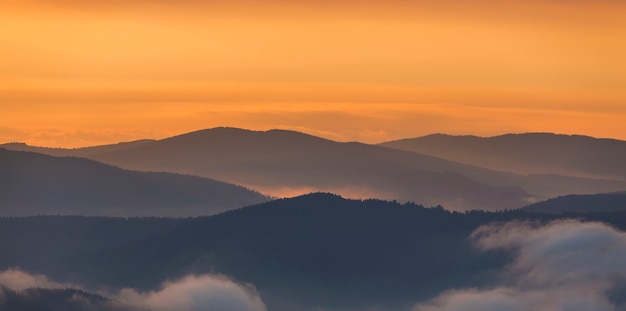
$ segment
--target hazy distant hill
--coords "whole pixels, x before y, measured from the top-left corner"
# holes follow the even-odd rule
[[[108,215],[123,216],[175,216],[208,215],[247,205],[266,201],[267,197],[239,186],[204,178],[167,173],[149,173],[124,170],[83,158],[55,157],[36,153],[11,151],[0,148],[0,216],[17,216],[47,214]]]
[[[579,213],[605,212],[618,211],[626,211],[626,192],[620,192],[618,193],[611,193],[587,195],[569,195],[555,198],[540,202],[521,208],[523,211],[539,213],[551,213],[555,214],[572,212]]]
[[[12,143],[0,144],[0,148],[16,151],[24,151],[33,152],[63,157],[71,156],[78,157],[87,157],[101,153],[117,151],[140,146],[155,141],[153,140],[146,139],[129,142],[125,142],[114,144],[89,147],[67,149],[65,148],[54,148],[30,146],[24,143]]]
[[[561,217],[556,215],[527,213],[518,211],[492,213],[488,212],[454,213],[438,208],[425,208],[418,205],[372,200],[361,201],[347,200],[331,194],[318,193],[295,198],[279,200],[198,219],[139,241],[101,249],[30,266],[34,270],[52,276],[58,281],[91,282],[91,286],[134,287],[144,290],[153,289],[165,279],[175,279],[183,275],[207,273],[224,274],[256,286],[263,300],[271,311],[312,310],[406,310],[415,301],[428,298],[442,290],[487,284],[495,277],[491,272],[506,265],[511,257],[505,252],[478,252],[468,239],[468,235],[479,226],[495,221],[524,220],[548,221]],[[606,222],[622,229],[626,228],[626,212],[573,215],[573,217]],[[19,246],[8,244],[7,251]]]
[[[560,135],[548,133],[527,133],[525,134],[511,134],[486,138],[473,136],[454,136],[438,134],[415,138],[398,140],[379,144],[383,146],[431,155],[451,160],[498,170],[527,174],[541,174],[550,173],[568,175],[609,178],[626,180],[626,166],[623,161],[626,157],[626,141],[611,139],[599,139],[587,136],[571,135]]]
[[[626,182],[548,175],[525,176],[491,170],[417,153],[358,143],[340,143],[301,133],[281,130],[253,131],[231,128],[215,128],[190,133],[156,141],[143,141],[125,144],[67,150],[100,161],[129,169],[144,171],[165,171],[209,177],[238,184],[276,196],[291,196],[314,191],[322,191],[338,193],[348,197],[395,199],[401,201],[412,201],[428,205],[440,204],[447,208],[459,210],[518,208],[534,201],[571,193],[594,193],[626,190]],[[46,152],[46,148],[34,148],[40,152]]]

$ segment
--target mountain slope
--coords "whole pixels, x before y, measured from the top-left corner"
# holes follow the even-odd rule
[[[140,140],[107,145],[69,149],[63,148],[54,148],[30,146],[24,143],[12,143],[0,144],[0,148],[16,151],[24,151],[40,153],[54,156],[65,157],[69,156],[80,157],[88,157],[92,155],[109,152],[118,151],[139,146],[155,141],[154,140],[144,139],[145,140]]]
[[[532,204],[520,209],[527,212],[556,214],[565,213],[588,213],[601,212],[626,211],[626,192],[621,192],[617,193],[611,193],[587,195],[570,195],[554,198],[544,201]]]
[[[141,309],[130,306],[114,301],[102,296],[89,293],[81,290],[71,289],[54,289],[30,288],[19,291],[14,291],[3,287],[0,283],[0,311],[102,311],[142,311]]]
[[[128,286],[149,290],[162,279],[175,279],[188,274],[214,273],[227,275],[256,286],[270,310],[307,310],[339,308],[350,306],[355,310],[365,306],[380,305],[406,306],[421,297],[426,297],[450,285],[474,284],[489,276],[487,271],[505,264],[506,256],[490,253],[478,253],[466,238],[470,232],[485,222],[510,218],[514,214],[452,213],[439,208],[429,209],[417,205],[373,200],[362,201],[348,200],[334,195],[319,193],[290,199],[278,200],[209,217],[140,242],[90,253],[32,268],[61,279],[84,279],[86,275],[96,284],[112,286]]]
[[[91,280],[92,286],[129,287],[151,290],[164,279],[177,279],[184,275],[209,273],[229,276],[239,281],[254,284],[270,310],[405,310],[417,300],[426,299],[444,289],[480,286],[494,280],[491,271],[505,266],[510,258],[507,252],[478,252],[467,236],[479,226],[496,221],[527,220],[543,222],[559,218],[555,215],[526,213],[518,211],[492,213],[486,212],[454,213],[438,208],[429,209],[417,205],[373,200],[360,201],[348,200],[329,194],[317,193],[290,199],[283,199],[207,217],[141,241],[82,254],[30,268],[60,280]],[[605,221],[621,228],[626,227],[626,213],[579,215],[584,219]]]
[[[230,128],[216,128],[199,131],[112,151],[88,155],[92,159],[129,169],[145,171],[164,171],[212,177],[222,180],[243,185],[277,196],[289,196],[316,191],[330,191],[353,197],[375,197],[419,202],[430,205],[442,204],[449,208],[460,209],[493,209],[519,207],[532,200],[533,196],[509,183],[500,181],[511,176],[474,167],[466,166],[433,157],[357,143],[339,143],[296,132],[277,130],[259,132]],[[76,149],[76,154],[85,153],[80,149]]]
[[[238,184],[276,196],[292,196],[315,191],[334,192],[348,197],[392,199],[417,202],[427,205],[441,205],[453,210],[518,208],[532,202],[570,193],[594,193],[626,190],[626,181],[607,180],[553,175],[541,175],[525,176],[486,169],[417,153],[358,143],[340,143],[301,133],[281,130],[253,131],[231,128],[215,128],[185,134],[161,140],[128,144],[116,149],[95,147],[72,150],[78,154],[85,154],[92,159],[129,169],[144,171],[164,171],[210,177]],[[93,154],[93,150],[104,150]]]
[[[473,136],[454,136],[438,134],[415,138],[392,141],[380,144],[381,146],[427,154],[443,158],[502,171],[509,171],[524,174],[543,174],[547,173],[600,178],[606,178],[626,180],[626,167],[622,164],[626,156],[626,141],[610,139],[599,139],[587,136],[573,135],[560,135],[548,133],[528,133],[524,134],[511,134],[485,138]]]
[[[124,244],[136,242],[151,236],[167,232],[177,227],[190,224],[201,218],[163,218],[159,217],[137,218],[92,217],[78,216],[33,216],[31,217],[0,217],[0,267],[0,271],[15,267],[25,267],[73,256],[106,248],[117,247]]]
[[[568,218],[605,222],[622,230],[626,229],[626,212],[556,215],[528,213],[522,211],[453,213],[439,208],[425,208],[419,205],[373,200],[347,200],[331,194],[317,193],[296,198],[279,200],[235,210],[214,216],[179,220],[147,219],[134,219],[128,224],[122,219],[75,217],[34,217],[26,219],[2,218],[2,255],[19,252],[23,269],[43,274],[58,282],[78,284],[88,289],[102,289],[114,292],[121,288],[132,287],[144,292],[158,289],[164,280],[176,280],[187,275],[225,275],[237,281],[254,284],[270,311],[301,310],[408,310],[416,301],[430,298],[441,290],[490,284],[497,276],[491,273],[508,264],[511,258],[507,251],[479,252],[467,236],[482,224],[515,220],[536,223]],[[37,234],[45,237],[59,235],[59,231],[71,234],[70,246],[57,249],[59,239],[51,238],[41,243],[29,243],[20,235],[34,227]],[[127,244],[118,238],[135,226],[147,229],[129,233]],[[115,233],[108,242],[107,235]],[[141,237],[150,231],[154,234]],[[40,247],[49,243],[50,247]]]
[[[413,201],[428,205],[442,204],[447,208],[459,210],[474,209],[498,209],[525,206],[529,201],[573,193],[593,193],[626,190],[626,182],[622,182],[551,175],[520,176],[462,164],[430,156],[357,143],[340,143],[292,131],[274,130],[263,132],[229,128],[214,128],[185,134],[127,149],[95,155],[92,158],[124,167],[142,170],[160,170],[209,176],[243,185],[279,196],[321,191],[333,192],[353,197],[393,199],[404,201]]]
[[[128,171],[83,158],[55,157],[35,153],[10,151],[0,148],[0,216],[19,216],[45,214],[62,214],[128,216],[175,216],[208,215],[268,200],[262,195],[241,187],[205,178],[166,173],[152,173]]]

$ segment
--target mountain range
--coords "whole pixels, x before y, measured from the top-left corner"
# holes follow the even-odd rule
[[[476,211],[464,213],[452,212],[439,208],[426,208],[420,205],[374,200],[348,200],[332,194],[315,193],[295,198],[277,200],[202,218],[172,219],[152,218],[128,219],[93,217],[57,217],[0,218],[0,245],[3,250],[0,260],[0,269],[9,268],[18,261],[25,270],[44,274],[59,282],[81,285],[83,289],[96,291],[106,289],[110,292],[127,287],[143,292],[156,292],[164,280],[176,280],[188,275],[227,275],[241,284],[253,284],[269,310],[276,311],[299,310],[409,310],[415,302],[428,299],[449,288],[490,286],[502,276],[493,272],[510,264],[514,250],[479,251],[468,237],[472,232],[486,224],[512,221],[542,223],[575,217],[585,221],[602,221],[626,230],[626,212],[574,214],[564,216],[517,211],[489,212]],[[120,239],[126,231],[128,240]]]
[[[406,307],[418,299],[426,298],[447,287],[481,283],[489,279],[489,270],[507,264],[504,254],[479,254],[465,238],[477,227],[490,221],[511,219],[527,213],[476,213],[468,214],[452,213],[441,208],[425,208],[419,205],[373,200],[348,200],[332,194],[315,193],[295,198],[277,200],[208,217],[173,220],[153,219],[158,225],[150,225],[150,219],[135,219],[125,222],[115,218],[87,217],[58,217],[0,218],[5,234],[0,240],[1,245],[7,253],[18,251],[10,260],[0,260],[0,269],[10,268],[17,261],[23,269],[44,274],[62,283],[79,284],[90,290],[130,287],[143,291],[155,291],[163,280],[175,280],[188,275],[216,274],[230,276],[240,282],[254,284],[269,310],[355,310],[369,306],[377,306],[383,310]],[[130,231],[128,241],[104,238],[108,232]],[[15,233],[36,228],[35,237],[25,237]],[[56,238],[69,230],[75,233],[62,239]],[[75,247],[63,247],[64,243]]]
[[[595,178],[626,180],[626,166],[622,164],[626,156],[626,142],[614,139],[601,139],[579,135],[567,135],[548,133],[527,133],[523,134],[509,134],[491,137],[463,136],[456,136],[441,134],[435,134],[421,137],[391,141],[380,144],[382,146],[421,153],[464,163],[502,171],[506,171],[522,174],[555,174]]]
[[[73,149],[58,149],[33,147],[22,144],[6,144],[1,147],[17,150],[25,150],[55,155],[87,157],[94,160],[132,170],[170,172],[211,178],[241,185],[276,197],[285,197],[317,191],[331,192],[354,198],[378,198],[403,201],[411,201],[427,205],[442,205],[450,209],[459,210],[480,209],[491,210],[522,207],[530,203],[557,196],[575,193],[582,194],[619,191],[626,189],[626,181],[598,177],[598,173],[591,177],[557,175],[551,170],[546,170],[541,174],[526,175],[513,173],[514,162],[509,168],[501,167],[495,171],[493,166],[485,168],[471,164],[462,164],[462,159],[451,159],[391,148],[352,142],[348,143],[336,142],[297,132],[281,130],[255,131],[231,128],[215,128],[185,134],[160,140],[143,140],[120,144]]]
[[[436,135],[375,145],[337,142],[301,133],[281,130],[257,131],[219,127],[158,140],[146,140],[74,149],[32,147],[22,143],[0,144],[0,311],[66,310],[157,311],[183,310],[258,311],[423,311],[450,298],[477,297],[482,302],[495,292],[506,292],[508,301],[528,303],[526,294],[551,298],[583,287],[588,296],[616,309],[626,307],[622,278],[626,222],[626,181],[621,163],[621,141],[536,133],[487,138]],[[535,268],[542,273],[539,284],[529,277]],[[276,199],[256,191],[286,198]],[[523,306],[520,310],[542,309]]]

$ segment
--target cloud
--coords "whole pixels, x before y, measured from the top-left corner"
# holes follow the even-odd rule
[[[503,280],[501,285],[488,289],[474,289],[454,290],[445,292],[428,302],[417,305],[413,311],[479,311],[524,311],[528,310],[539,311],[561,310],[574,311],[613,311],[622,309],[609,300],[608,293],[618,281],[626,279],[626,234],[602,223],[561,220],[542,226],[535,223],[523,222],[512,222],[504,224],[493,224],[480,227],[470,236],[480,250],[508,249],[515,252],[515,260],[502,271]]]
[[[49,279],[44,275],[37,274],[33,274],[17,269],[12,268],[7,270],[0,272],[0,284],[14,290],[19,291],[29,288],[33,288],[37,287],[42,288],[62,288],[73,287],[68,284],[57,283]]]
[[[556,221],[544,227],[538,227],[532,224],[515,222],[502,225],[493,225],[481,227],[472,234],[478,246],[485,250],[500,248],[513,248],[517,250],[517,258],[509,268],[509,272],[517,274],[520,282],[524,284],[556,285],[569,284],[574,282],[595,280],[599,281],[626,277],[626,234],[604,224],[591,222],[583,223],[573,220]]]
[[[237,283],[223,276],[207,275],[195,276],[191,275],[175,281],[168,281],[163,283],[159,291],[141,292],[135,289],[127,288],[113,294],[99,291],[98,294],[109,297],[117,301],[151,311],[202,311],[209,310],[232,311],[266,311],[265,306],[253,285]],[[65,288],[86,289],[78,285],[56,282],[41,274],[34,274],[17,269],[9,269],[0,273],[0,288],[4,286],[16,291],[20,291],[30,288],[60,289]]]
[[[199,276],[189,276],[176,281],[163,283],[162,288],[158,291],[142,293],[134,289],[124,289],[116,296],[119,300],[155,311],[167,311],[171,310],[186,311],[206,311],[210,310],[233,311],[266,311],[265,306],[254,288],[250,285],[240,285],[222,276],[203,275]]]

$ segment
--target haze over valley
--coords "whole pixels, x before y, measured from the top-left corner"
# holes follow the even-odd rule
[[[626,1],[475,0],[261,1],[41,0],[0,1],[0,311],[626,311]]]
[[[361,143],[343,143],[286,130],[256,131],[232,128],[211,128],[168,138],[72,149],[35,147],[22,143],[0,144],[1,194],[1,230],[0,283],[4,284],[0,310],[29,310],[34,307],[67,310],[238,310],[446,310],[459,303],[478,303],[489,311],[493,299],[524,309],[566,308],[565,301],[553,301],[549,295],[573,295],[585,289],[590,303],[618,309],[624,300],[604,290],[619,290],[620,283],[607,275],[621,270],[619,266],[602,271],[585,272],[586,266],[574,268],[582,274],[558,287],[524,277],[526,269],[553,269],[548,262],[572,252],[588,251],[592,244],[576,244],[578,239],[588,239],[586,231],[615,235],[615,244],[600,247],[620,249],[626,227],[625,182],[616,168],[614,175],[602,174],[612,158],[602,158],[602,147],[618,153],[626,142],[547,134],[519,134],[502,150],[526,150],[527,156],[516,158],[502,154],[503,161],[479,161],[481,156],[494,158],[498,153],[479,144],[466,146],[467,163],[461,163],[456,149],[464,146],[451,137],[449,146],[439,141],[439,157],[410,151],[409,146],[391,142],[380,146]],[[522,254],[533,251],[531,245],[562,231],[562,243],[575,243],[571,251],[556,244],[546,257],[528,262]],[[547,163],[546,151],[556,157],[570,155],[561,167]],[[303,192],[301,196],[276,199],[280,191]],[[569,145],[569,149],[545,150],[546,139],[553,145]],[[539,241],[518,239],[517,232],[527,232]],[[532,282],[529,289],[516,289],[515,282]],[[574,172],[570,163],[589,162]],[[571,150],[589,150],[589,144],[596,144],[592,152],[584,153]],[[619,167],[618,157],[613,157],[614,166]],[[399,142],[420,142],[421,138]],[[547,278],[559,278],[545,271]],[[516,147],[515,139],[525,142]],[[532,166],[533,171],[519,171]]]
[[[5,144],[0,147],[16,150],[25,150],[53,155],[85,157],[127,169],[148,172],[166,172],[206,177],[240,185],[276,197],[286,197],[318,191],[335,193],[354,198],[374,198],[414,202],[431,206],[442,205],[450,209],[463,211],[473,209],[493,210],[515,208],[552,197],[569,194],[588,194],[626,190],[626,178],[606,178],[557,175],[551,169],[527,175],[508,173],[516,170],[516,163],[511,163],[508,169],[499,166],[500,171],[427,155],[360,143],[341,143],[297,132],[281,130],[255,131],[233,128],[215,128],[198,131],[160,140],[144,140],[120,144],[73,149],[41,148],[20,144]],[[573,161],[601,162],[605,166],[620,166],[621,159],[618,155],[611,159],[590,159],[567,150],[561,155]],[[528,142],[518,147],[527,150],[541,150],[545,143],[540,135],[534,143]],[[569,136],[554,136],[564,143],[569,143]],[[585,149],[586,145],[581,143],[573,148]],[[626,150],[626,143],[621,141],[622,149]],[[607,147],[620,143],[609,142]]]

